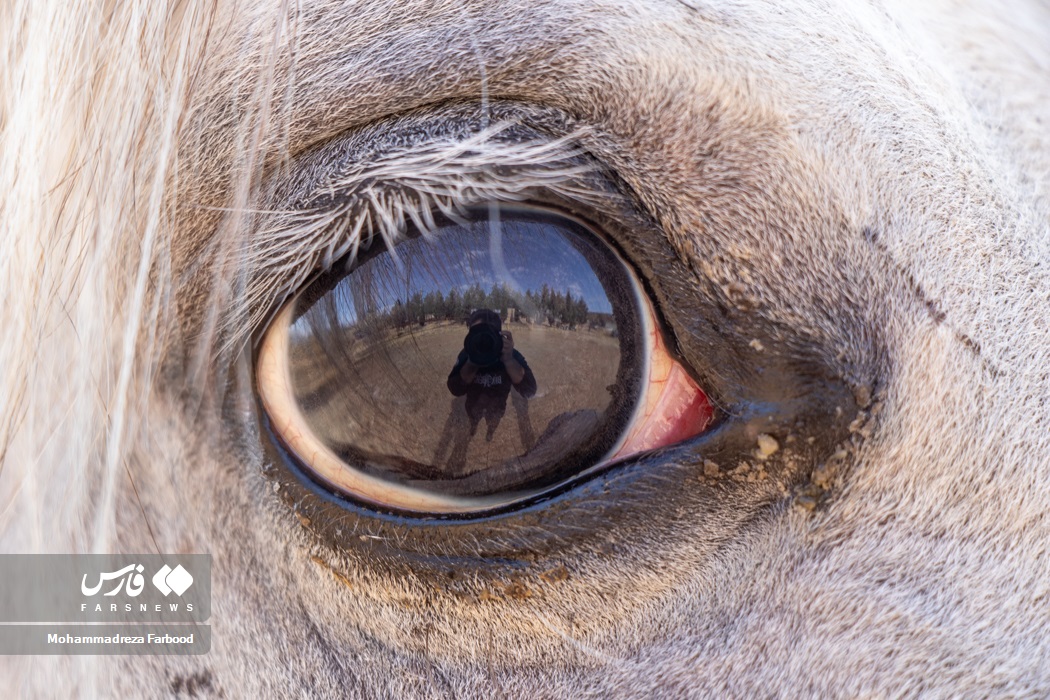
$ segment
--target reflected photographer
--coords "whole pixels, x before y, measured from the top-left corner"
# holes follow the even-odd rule
[[[514,348],[513,334],[502,329],[502,322],[498,313],[489,309],[478,309],[471,314],[468,321],[469,329],[464,341],[464,347],[448,377],[447,384],[449,391],[455,396],[466,396],[465,408],[470,424],[470,436],[474,434],[482,418],[486,419],[486,440],[490,441],[505,412],[508,398],[513,387],[525,399],[535,396],[537,387],[536,380],[523,355]]]

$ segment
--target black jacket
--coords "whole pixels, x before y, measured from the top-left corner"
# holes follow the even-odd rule
[[[512,385],[524,398],[530,398],[535,395],[537,386],[534,374],[522,355],[517,350],[513,350],[513,358],[524,368],[524,377],[519,384],[513,385],[511,378],[502,361],[490,366],[479,368],[473,381],[469,384],[462,379],[460,372],[468,358],[466,350],[462,350],[448,377],[447,384],[449,391],[455,396],[467,395],[466,408],[470,416],[479,416],[486,413],[503,413]]]

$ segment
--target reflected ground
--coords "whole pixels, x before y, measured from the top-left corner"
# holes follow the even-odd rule
[[[345,460],[348,456],[342,445],[382,459],[367,465],[364,470],[402,481],[460,478],[501,464],[526,479],[530,472],[543,470],[571,444],[595,431],[612,398],[609,388],[615,384],[620,360],[619,341],[606,330],[581,327],[575,330],[522,323],[504,323],[504,329],[513,332],[515,348],[523,354],[537,378],[537,394],[527,401],[512,390],[506,414],[488,443],[483,423],[466,447],[465,455],[455,454],[463,423],[455,424],[458,411],[466,421],[463,399],[450,396],[445,380],[462,346],[467,327],[462,323],[440,322],[398,331],[388,330],[386,342],[355,342],[348,349],[355,366],[349,372],[306,341],[293,344],[291,369],[297,396],[308,424]]]

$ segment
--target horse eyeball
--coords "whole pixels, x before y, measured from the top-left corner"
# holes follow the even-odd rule
[[[549,210],[504,207],[471,209],[454,221],[437,215],[435,227],[425,232],[411,229],[395,248],[368,250],[348,266],[322,274],[283,307],[264,334],[257,358],[256,385],[270,433],[309,478],[343,496],[386,511],[437,514],[477,513],[527,500],[580,475],[638,453],[673,444],[700,434],[710,425],[713,411],[704,392],[665,348],[652,307],[634,273],[612,247],[580,221]]]

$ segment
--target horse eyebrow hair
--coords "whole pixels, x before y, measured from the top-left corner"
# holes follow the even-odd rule
[[[225,316],[220,353],[235,348],[279,306],[316,274],[330,269],[337,260],[354,261],[359,250],[369,248],[378,238],[391,250],[403,237],[409,222],[425,235],[435,228],[434,211],[455,219],[465,207],[484,202],[521,202],[533,191],[544,190],[571,201],[596,203],[610,196],[586,185],[582,179],[596,169],[577,145],[585,130],[580,129],[559,138],[515,141],[502,138],[510,124],[500,122],[465,138],[442,138],[402,147],[366,161],[346,163],[338,172],[326,173],[307,183],[299,182],[282,193],[279,185],[272,186],[266,198],[271,204],[252,214],[251,231],[241,235],[242,244],[233,266],[243,276],[240,308]]]

